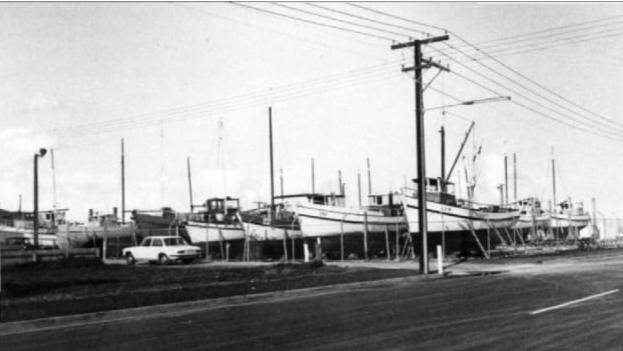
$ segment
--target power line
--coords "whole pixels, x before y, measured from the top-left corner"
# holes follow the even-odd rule
[[[326,43],[298,36],[295,36],[286,31],[280,31],[271,29],[264,26],[256,25],[247,20],[243,21],[207,11],[196,7],[185,5],[182,3],[173,2],[168,4],[179,7],[191,12],[224,20],[244,25],[249,27],[258,29],[283,36],[294,38],[298,41],[303,41],[314,45],[336,50],[353,53],[357,55],[378,59],[382,59],[380,56],[372,55],[368,53],[361,52],[350,49],[343,46],[335,45],[330,45]]]
[[[371,12],[391,17],[394,15],[390,15],[381,11],[380,11],[360,5],[356,3],[344,3],[347,5],[351,6]],[[414,24],[426,27],[431,28],[445,32],[447,32],[447,29],[440,27],[424,23],[411,20],[408,21]]]
[[[277,3],[273,2],[272,5],[280,7],[310,15],[316,16],[322,18],[347,24],[364,28],[399,36],[410,37],[409,35],[403,33],[399,33],[375,27],[362,24],[333,17],[298,8],[287,5],[281,3]]]
[[[430,38],[431,34],[427,32],[413,29],[413,28],[406,27],[385,22],[376,20],[346,12],[316,4],[317,3],[311,3],[307,2],[306,5],[314,7],[328,11],[336,13],[350,17],[365,20],[374,23],[380,24],[391,27],[404,30],[413,31],[423,34]]]
[[[617,27],[606,30],[593,32],[589,32],[573,36],[556,38],[545,42],[516,44],[506,44],[499,46],[495,46],[488,48],[493,50],[487,52],[492,55],[504,54],[518,50],[518,53],[537,50],[540,50],[563,45],[569,45],[582,39],[588,39],[595,40],[595,35],[600,34],[611,33],[604,37],[614,36],[622,34],[623,27]],[[486,48],[479,47],[480,50],[473,49],[469,48],[475,51],[471,53],[474,54],[486,49]],[[554,45],[548,45],[553,43],[561,43]],[[470,46],[468,45],[463,45],[463,47]],[[456,54],[454,51],[452,54]]]
[[[521,41],[526,40],[530,40],[541,33],[551,32],[555,32],[563,29],[577,27],[582,27],[593,23],[606,22],[615,19],[619,19],[623,18],[623,15],[615,15],[617,16],[612,16],[589,21],[548,28],[536,31],[529,32],[502,38],[479,42],[473,44],[483,48],[489,46],[489,44],[497,42],[508,41],[516,41],[517,38],[529,37],[530,38],[524,39],[519,40]],[[589,26],[586,28],[591,28],[596,26]],[[465,47],[470,45],[462,45]]]
[[[578,123],[592,127],[588,122],[570,116],[557,111],[516,91],[488,77],[481,73],[476,71],[461,63],[456,61],[456,59],[451,59],[472,72],[505,89],[520,97],[525,99],[543,108],[553,112],[567,119],[570,119]],[[454,69],[452,73],[462,78],[491,92],[501,95],[500,93],[481,84],[459,73]],[[538,113],[540,114],[568,126],[590,132],[588,129],[582,128],[570,123],[564,122],[557,118],[553,118],[549,115]],[[619,137],[623,137],[623,135],[618,132],[607,130],[605,130],[605,133],[613,134]],[[511,102],[519,105],[525,108],[525,104],[520,104],[515,100],[511,100]],[[534,94],[536,94],[530,90],[526,89]],[[537,110],[529,109],[533,112]],[[602,132],[598,133],[603,136]]]
[[[389,41],[393,41],[393,39],[387,37],[365,32],[350,29],[343,27],[333,25],[319,22],[302,18],[281,13],[261,8],[256,7],[241,3],[235,2],[231,2],[232,5],[234,5],[273,15],[282,17],[297,21],[316,25],[339,30],[370,37]]]
[[[456,38],[472,46],[494,61],[513,73],[521,77],[525,80],[542,89],[564,101],[607,122],[608,123],[616,125],[620,128],[622,128],[623,124],[619,123],[601,115],[589,110],[578,104],[570,100],[550,89],[505,64],[501,61],[492,56],[486,52],[479,49],[471,44],[461,37],[453,33]],[[520,85],[516,81],[515,84]],[[446,43],[446,45],[451,45]],[[564,108],[568,110],[565,106]],[[562,105],[557,104],[558,106]]]
[[[207,113],[221,113],[265,104],[266,91],[261,91],[225,99],[221,99],[206,103],[151,113],[140,114],[131,118],[123,118],[97,123],[85,124],[62,129],[60,134],[76,134],[85,135],[91,130],[98,132],[112,131],[116,128],[131,128],[155,123],[156,119],[165,118],[165,122],[169,122],[173,119],[178,121],[192,119],[194,115],[199,115]],[[348,86],[376,79],[377,77],[385,78],[392,73],[388,68],[393,62],[388,63],[328,76],[329,82],[325,83],[323,78],[314,79],[306,82],[314,84],[301,87],[305,82],[274,88],[273,92],[275,101],[285,101],[291,99],[325,92],[340,87]]]
[[[527,80],[548,92],[551,93],[569,103],[591,113],[606,119],[608,122],[612,123],[614,122],[609,119],[599,115],[580,106],[563,97],[538,83],[513,69],[509,67],[503,63],[467,41],[455,33],[448,31],[448,33],[453,35],[453,36],[474,48],[478,51],[481,52],[490,58],[516,74]],[[415,21],[376,10],[369,9],[360,5],[353,6],[371,11],[380,14],[405,21],[411,23],[426,26],[432,28],[439,28],[439,27]],[[526,89],[526,88],[522,85],[515,82],[511,79],[503,75],[489,67],[480,63],[485,67],[489,69],[514,83],[519,85]],[[449,44],[445,43],[444,44],[457,51],[457,48]],[[499,85],[501,85],[494,81],[489,78],[485,77],[489,80]],[[501,86],[510,91],[513,91],[502,85]],[[527,89],[529,91],[536,95],[531,89]],[[469,56],[462,51],[463,55]],[[454,60],[456,63],[461,63],[455,60]],[[555,103],[559,106],[563,106],[562,105]],[[586,119],[590,119],[586,117],[582,117]],[[613,133],[609,129],[608,132]],[[551,102],[551,100],[547,99],[546,100]],[[542,98],[542,96],[538,95],[538,96]],[[535,100],[527,99],[529,100],[533,101]],[[467,68],[464,64],[463,66]],[[541,106],[545,105],[539,104]],[[562,108],[569,109],[564,107]],[[523,96],[521,97],[527,98]],[[560,113],[556,111],[556,113]]]

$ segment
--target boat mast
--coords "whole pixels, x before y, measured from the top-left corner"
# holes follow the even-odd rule
[[[338,190],[340,195],[343,195],[342,179],[342,175],[341,170],[338,170],[338,184],[339,188]]]
[[[507,204],[508,202],[508,158],[506,154],[504,156],[504,199],[503,204]]]
[[[445,130],[443,125],[442,125],[439,132],[440,133],[441,141],[441,177],[440,175],[441,183],[441,192],[445,192],[446,185],[445,178]]]
[[[125,224],[125,168],[124,147],[124,140],[122,137],[121,142],[121,214],[122,224]]]
[[[555,168],[554,149],[552,145],[551,151],[551,155],[552,159],[551,158],[552,166],[552,177],[553,195],[553,206],[555,209],[556,205],[556,177]]]
[[[280,167],[280,193],[283,201],[284,191],[283,175],[283,171]]]
[[[315,175],[314,162],[314,158],[311,158],[311,188],[312,194],[315,194]]]
[[[371,177],[370,160],[369,158],[370,157],[366,158],[367,162],[367,167],[368,185],[368,195],[370,195],[372,194]]]
[[[54,214],[56,214],[57,202],[56,180],[55,171],[54,151],[52,147],[50,150],[51,160],[52,177],[53,187],[53,206]]]
[[[190,157],[187,157],[187,172],[188,178],[189,194],[190,208],[190,212],[193,212],[193,196],[192,187],[191,174]]]
[[[274,197],[274,178],[273,155],[273,147],[272,124],[272,108],[270,105],[268,109],[269,117],[269,139],[270,161],[270,200],[269,221],[272,223],[274,208],[275,210]]]
[[[160,190],[161,204],[164,204],[164,139],[163,122],[164,121],[160,120],[160,161],[161,165],[160,174]]]
[[[513,173],[514,199],[515,203],[517,200],[517,164],[516,153],[513,153]]]

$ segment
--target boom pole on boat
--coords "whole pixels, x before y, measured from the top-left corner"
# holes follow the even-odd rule
[[[468,130],[465,135],[465,137],[461,144],[453,163],[446,177],[445,178],[444,183],[448,183],[450,179],[454,169],[461,155],[465,145],[476,123],[472,121]]]

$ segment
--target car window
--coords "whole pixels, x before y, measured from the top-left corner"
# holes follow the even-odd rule
[[[151,238],[145,238],[141,244],[141,246],[150,246],[151,242]]]
[[[183,238],[179,237],[176,237],[172,238],[166,238],[164,239],[167,246],[176,246],[187,245]]]
[[[160,239],[153,239],[152,242],[152,246],[163,246],[162,240]]]

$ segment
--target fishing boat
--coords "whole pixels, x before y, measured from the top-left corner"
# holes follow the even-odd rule
[[[104,239],[123,239],[127,241],[133,241],[135,234],[135,227],[133,223],[122,223],[118,215],[117,207],[114,207],[112,213],[100,213],[90,209],[88,215],[86,223],[65,221],[57,226],[57,234],[60,247],[101,247],[103,243]]]
[[[180,218],[179,214],[169,207],[164,207],[159,210],[154,211],[136,210],[132,210],[132,219],[135,224],[137,236],[137,241],[141,241],[144,237],[153,235],[160,236],[180,236],[190,243],[191,240],[186,229],[185,224]]]
[[[395,202],[395,194],[377,195],[369,195],[370,205],[360,208],[345,207],[345,196],[340,194],[325,194],[311,193],[307,194],[291,195],[290,199],[295,205],[294,209],[300,224],[303,237],[309,240],[315,238],[328,258],[337,258],[342,256],[342,249],[346,251],[344,255],[354,257],[385,256],[389,245],[392,250],[395,246],[396,235],[406,231],[406,222],[402,212],[400,204]]]
[[[184,224],[192,243],[201,247],[208,252],[213,255],[223,258],[227,256],[226,249],[229,244],[234,256],[241,254],[245,239],[244,230],[240,220],[239,209],[240,211],[239,199],[227,196],[222,198],[217,197],[208,199],[199,211],[195,211],[188,213],[180,213],[180,219]],[[220,243],[217,247],[208,245],[211,243]]]
[[[524,241],[530,242],[550,239],[551,229],[551,217],[549,213],[542,208],[542,204],[540,200],[533,197],[529,197],[508,205],[510,207],[520,211],[520,219],[510,228],[519,234]]]
[[[587,226],[590,221],[590,215],[584,210],[582,202],[573,203],[570,201],[564,201],[557,204],[550,214],[551,218],[550,226],[553,237],[556,240],[568,240],[577,239],[579,236],[579,231]]]
[[[425,182],[427,223],[429,252],[437,245],[444,245],[446,253],[458,251],[464,254],[476,254],[486,247],[490,247],[501,242],[495,230],[510,228],[520,219],[520,211],[506,208],[496,205],[486,205],[464,200],[457,199],[454,193],[454,184],[446,181],[443,187],[441,179],[433,178],[427,178]],[[419,230],[417,187],[417,179],[412,179],[417,188],[404,188],[402,194],[402,199],[409,232],[413,234],[418,234]],[[416,252],[420,252],[417,248],[420,240],[415,241]]]
[[[8,238],[27,238],[34,243],[34,212],[10,211],[0,209],[0,242],[4,242]],[[45,248],[58,246],[57,235],[58,225],[65,223],[65,214],[67,209],[57,210],[39,211],[38,216],[38,244]]]

